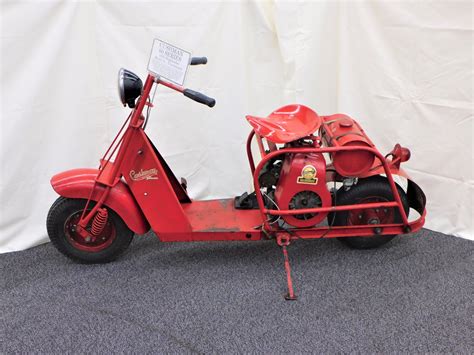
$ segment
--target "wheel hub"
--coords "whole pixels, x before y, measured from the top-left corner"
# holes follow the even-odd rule
[[[114,225],[109,220],[105,225],[101,233],[96,236],[90,235],[91,223],[85,228],[89,233],[85,236],[79,233],[78,227],[79,228],[78,224],[82,215],[82,211],[77,211],[69,216],[66,220],[64,226],[64,231],[68,241],[71,245],[80,250],[88,252],[97,252],[105,249],[110,246],[116,237],[116,231]]]
[[[393,208],[373,208],[371,209],[362,209],[354,210],[349,212],[348,221],[350,225],[369,225],[386,224],[393,223],[395,217]],[[388,200],[384,198],[380,197],[368,197],[361,200],[357,203],[362,203],[387,202]]]

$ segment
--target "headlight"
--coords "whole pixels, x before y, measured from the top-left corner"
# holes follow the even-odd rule
[[[143,85],[141,79],[137,75],[130,71],[123,68],[119,70],[118,80],[118,84],[119,96],[121,101],[124,106],[128,105],[131,109],[135,107],[135,99],[141,95]]]

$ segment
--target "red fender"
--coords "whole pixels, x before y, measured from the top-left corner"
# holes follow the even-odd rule
[[[104,204],[110,208],[118,214],[132,231],[138,234],[145,234],[150,228],[149,224],[132,194],[127,184],[120,180],[111,190]],[[95,181],[99,170],[95,169],[85,169],[75,169],[66,171],[53,176],[51,180],[51,184],[54,190],[61,196],[69,198],[79,198],[88,199],[92,188],[94,187]],[[90,198],[96,202],[105,188],[99,184],[97,184],[93,196]]]
[[[415,209],[418,213],[424,217],[426,213],[425,209],[426,205],[426,197],[423,191],[409,176],[401,167],[392,165],[390,167],[390,171],[392,175],[398,175],[403,177],[407,179],[407,194],[409,205],[410,207]],[[385,174],[383,167],[379,166],[380,167],[373,168],[366,174],[360,177],[364,178],[372,176]]]
[[[385,169],[381,166],[375,166],[377,167],[372,167],[368,172],[360,176],[362,178],[366,178],[372,176],[385,174]],[[401,168],[391,165],[393,166],[389,166],[389,169],[392,175],[398,175],[410,180],[410,178],[408,174]]]

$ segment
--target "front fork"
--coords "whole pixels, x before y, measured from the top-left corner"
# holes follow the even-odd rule
[[[92,195],[95,189],[95,184],[91,190],[91,194],[85,206],[80,219],[77,225],[75,232],[81,236],[86,242],[94,241],[95,237],[101,233],[107,222],[108,218],[108,213],[106,208],[101,208],[108,195],[110,191],[111,187],[108,185],[102,195],[93,208],[88,212],[87,211],[88,206],[91,200]],[[85,228],[89,225],[92,219],[92,225],[90,231]]]

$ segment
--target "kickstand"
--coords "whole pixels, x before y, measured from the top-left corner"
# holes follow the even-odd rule
[[[290,238],[286,239],[281,238],[278,242],[278,243],[282,248],[284,259],[285,269],[287,278],[288,292],[285,296],[284,296],[286,300],[297,300],[297,296],[294,293],[293,285],[291,275],[291,269],[288,254],[287,247],[289,244],[289,239]]]

